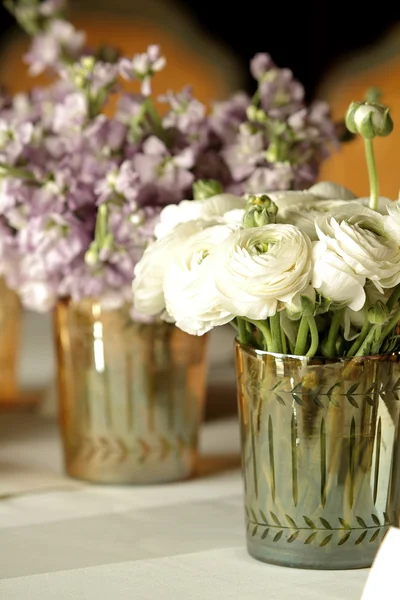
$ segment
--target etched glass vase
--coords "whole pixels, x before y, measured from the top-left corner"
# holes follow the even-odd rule
[[[128,308],[104,311],[98,302],[88,300],[77,303],[66,301],[58,304],[55,314],[55,325],[58,360],[60,414],[66,469],[72,477],[102,483],[156,483],[186,479],[192,475],[196,466],[198,433],[202,420],[206,381],[205,338],[194,338],[168,323],[140,324],[131,320]]]
[[[400,368],[399,355],[378,356],[346,359],[325,359],[276,355],[236,344],[239,408],[241,425],[242,455],[248,552],[254,557],[265,562],[294,567],[321,569],[350,569],[370,566],[388,526],[399,524],[400,498],[399,419]]]

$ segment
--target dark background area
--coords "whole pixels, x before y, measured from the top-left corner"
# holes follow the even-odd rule
[[[246,73],[249,60],[260,49],[269,52],[278,65],[290,68],[305,86],[308,97],[312,97],[325,71],[338,61],[345,59],[351,53],[375,43],[389,30],[400,21],[400,5],[394,2],[390,8],[385,4],[352,3],[343,1],[331,2],[320,0],[277,2],[253,2],[229,3],[222,0],[176,0],[176,4],[191,10],[194,17],[203,29],[231,49],[242,62]],[[0,9],[0,44],[4,33],[14,24],[12,19],[1,4]],[[250,91],[253,84],[249,75],[247,84]]]

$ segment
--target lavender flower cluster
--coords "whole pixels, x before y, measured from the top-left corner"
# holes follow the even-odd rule
[[[157,100],[165,110],[160,110],[151,95],[151,78],[166,65],[157,46],[150,46],[146,52],[130,59],[118,57],[110,51],[91,52],[85,48],[85,36],[64,19],[61,0],[32,1],[8,2],[18,21],[35,37],[26,59],[33,75],[51,68],[57,77],[54,85],[15,96],[0,95],[0,271],[9,286],[17,291],[26,307],[40,311],[50,310],[59,298],[71,297],[75,300],[90,297],[100,298],[105,306],[116,307],[131,300],[131,285],[135,266],[152,237],[159,213],[165,205],[193,197],[193,184],[200,179],[214,180],[221,189],[239,193],[304,187],[314,181],[329,144],[336,141],[335,129],[325,105],[304,106],[304,90],[287,70],[278,69],[266,55],[257,55],[251,64],[258,85],[254,98],[241,94],[214,106],[209,115],[204,106],[194,98],[188,88],[177,94],[169,92]],[[121,79],[140,82],[140,93],[130,94],[121,91]],[[111,117],[103,111],[113,93],[120,94],[116,110]]]

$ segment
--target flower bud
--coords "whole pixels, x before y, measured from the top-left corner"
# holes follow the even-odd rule
[[[349,107],[346,114],[346,125],[350,132],[354,133],[358,133],[363,137],[367,139],[372,139],[377,136],[382,137],[389,135],[393,129],[393,122],[389,112],[389,108],[375,102],[352,102]]]
[[[213,180],[197,180],[193,185],[193,195],[195,200],[203,200],[219,194],[223,192],[223,188],[220,182]]]
[[[243,224],[244,228],[259,227],[276,222],[277,206],[269,197],[265,195],[259,196],[249,196],[247,203],[247,209],[243,219]]]
[[[97,264],[99,257],[99,253],[97,245],[95,241],[93,241],[90,245],[89,249],[86,251],[85,256],[85,261],[88,266],[94,266]]]
[[[259,227],[273,223],[275,223],[275,219],[271,220],[271,216],[269,215],[268,211],[262,208],[258,207],[253,207],[247,210],[243,218],[243,227],[248,228]]]
[[[390,314],[389,310],[385,304],[379,299],[373,306],[369,307],[368,312],[368,322],[372,324],[383,325],[389,320]]]
[[[276,215],[278,211],[278,207],[271,199],[267,194],[261,194],[257,195],[253,194],[247,197],[247,207],[250,208],[254,206],[263,208],[267,210],[272,215]]]

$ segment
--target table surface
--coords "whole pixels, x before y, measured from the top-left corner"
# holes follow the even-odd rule
[[[198,600],[254,599],[283,600],[301,597],[310,600],[360,600],[369,570],[339,571],[306,571],[263,564],[248,556],[245,546],[241,480],[239,468],[239,437],[236,419],[207,423],[202,433],[199,475],[192,480],[184,483],[145,487],[90,486],[63,475],[61,451],[56,421],[34,413],[0,414],[0,600]]]

